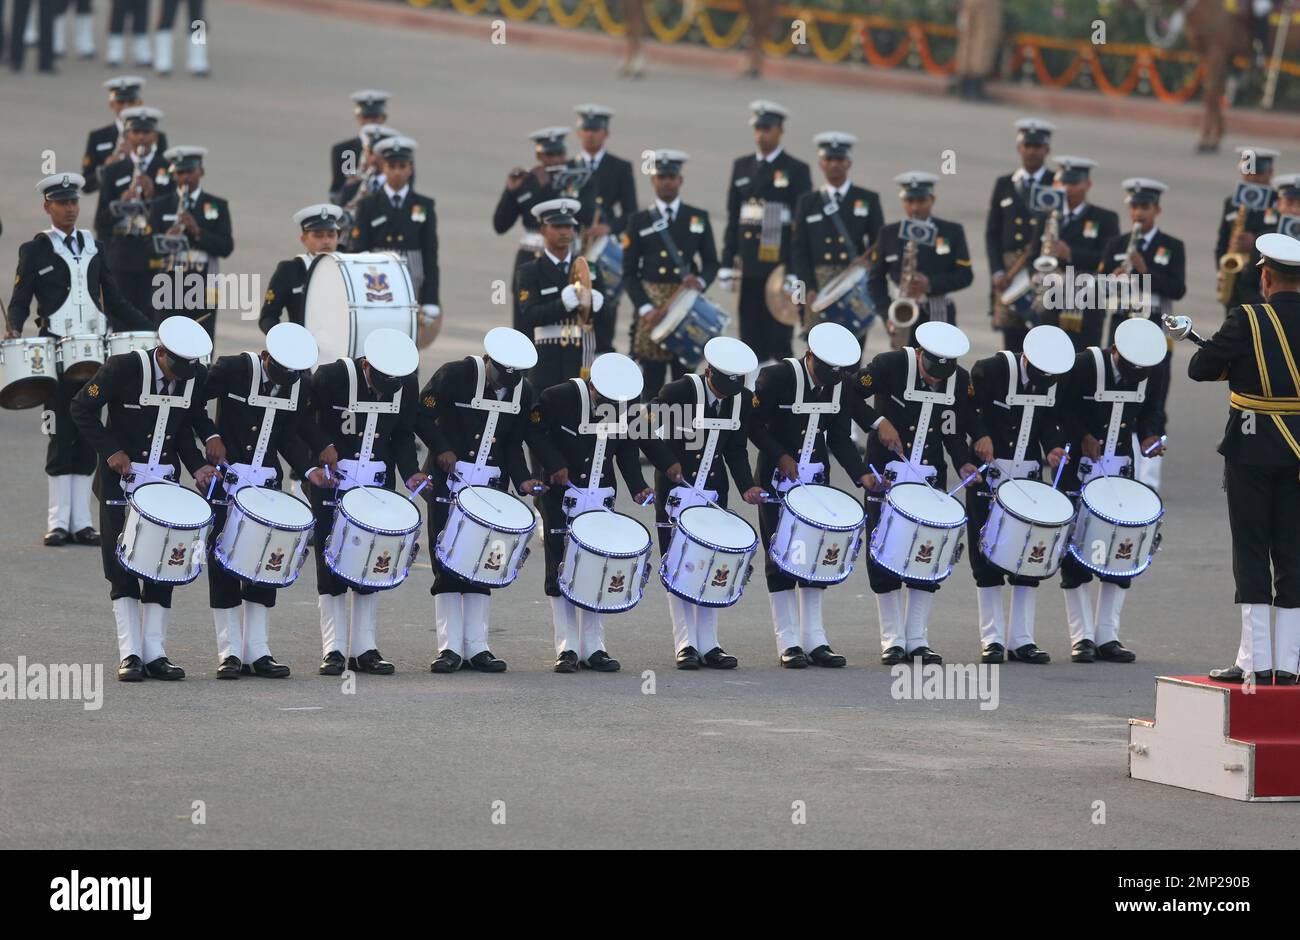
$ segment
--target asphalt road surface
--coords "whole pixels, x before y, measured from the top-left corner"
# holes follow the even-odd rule
[[[556,676],[540,546],[517,584],[493,598],[491,648],[511,665],[506,675],[429,675],[435,642],[427,565],[381,601],[380,649],[398,665],[395,677],[359,677],[354,695],[319,675],[318,615],[310,570],[274,609],[272,650],[295,671],[290,681],[217,682],[214,637],[203,581],[177,591],[167,651],[190,674],[183,683],[117,684],[114,629],[97,549],[42,547],[46,491],[39,412],[0,412],[4,607],[0,615],[0,663],[103,663],[107,689],[97,712],[71,701],[0,701],[0,847],[1175,847],[1296,845],[1288,806],[1248,805],[1127,779],[1126,718],[1152,714],[1154,675],[1196,673],[1231,661],[1238,635],[1217,441],[1225,416],[1225,389],[1185,380],[1186,349],[1178,350],[1170,409],[1164,548],[1130,594],[1122,636],[1139,657],[1134,665],[1071,665],[1062,603],[1055,584],[1041,590],[1037,639],[1055,658],[1049,667],[1003,666],[996,710],[972,701],[895,701],[889,670],[879,665],[876,611],[862,571],[827,594],[827,630],[848,669],[779,670],[762,577],[721,620],[722,643],[742,661],[736,672],[675,672],[664,592],[655,580],[634,612],[610,618],[609,645],[623,672]],[[689,151],[684,197],[711,210],[719,236],[729,161],[750,148],[746,103],[761,94],[789,107],[788,149],[809,160],[813,133],[836,127],[861,136],[853,178],[882,192],[888,217],[898,217],[891,176],[908,168],[936,170],[942,150],[955,150],[958,172],[939,183],[937,214],[964,223],[978,260],[991,181],[1014,166],[1012,109],[806,85],[743,82],[724,72],[657,69],[642,82],[615,81],[613,60],[508,43],[402,30],[229,2],[214,11],[211,79],[150,79],[145,101],[164,109],[170,141],[211,147],[205,187],[231,200],[237,250],[223,270],[269,277],[277,260],[299,250],[291,213],[326,196],[328,146],[355,131],[348,94],[364,85],[391,89],[390,123],[419,140],[418,189],[437,198],[447,329],[421,362],[424,378],[441,362],[477,351],[484,330],[509,321],[509,306],[492,304],[493,281],[508,279],[515,238],[494,236],[488,220],[508,169],[531,158],[530,130],[572,121],[571,105],[594,98],[616,109],[611,150],[631,156],[658,146]],[[1160,225],[1188,242],[1190,297],[1178,309],[1214,329],[1212,246],[1220,202],[1235,178],[1233,154],[1196,158],[1184,130],[1057,115],[1056,151],[1098,158],[1094,202],[1119,209],[1121,178],[1150,174],[1170,184]],[[86,131],[106,122],[102,66],[68,62],[57,79],[26,75],[0,82],[0,109],[11,132],[0,136],[0,257],[13,264],[19,242],[45,225],[36,193],[43,150],[55,150],[59,170],[77,167]],[[974,586],[965,563],[936,599],[930,638],[951,661],[978,657]],[[985,313],[987,266],[976,259],[976,285],[959,296],[959,319],[981,357],[998,348]],[[257,343],[256,324],[223,312],[217,351],[231,353]],[[1227,140],[1283,149],[1279,173],[1295,166],[1295,142]]]

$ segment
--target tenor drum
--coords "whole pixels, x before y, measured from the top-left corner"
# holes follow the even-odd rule
[[[904,580],[935,582],[942,581],[950,575],[954,564],[959,560],[963,533],[967,518],[961,502],[941,490],[922,483],[900,483],[890,488],[882,506],[881,517],[872,534],[870,552],[873,562]]]
[[[782,570],[801,580],[831,584],[842,582],[852,573],[857,555],[861,547],[865,513],[859,501],[846,492],[822,484],[807,484],[793,487],[784,494],[778,523],[768,548],[769,556]]]
[[[340,358],[361,356],[366,337],[377,328],[394,328],[415,340],[417,336],[417,299],[408,267],[399,256],[384,251],[354,254],[320,254],[314,258],[308,271],[304,302],[304,325],[316,338],[320,351],[320,362],[327,362]]]
[[[590,510],[571,519],[566,537],[564,555],[558,572],[557,583],[562,595],[578,607],[597,612],[619,612],[629,610],[641,600],[650,572],[652,544],[649,532],[640,522],[626,515],[602,510]]]
[[[529,553],[528,544],[536,524],[536,517],[524,502],[511,494],[488,486],[463,486],[454,496],[447,522],[435,543],[435,553],[441,564],[464,579],[490,587],[505,587],[514,581]]]
[[[670,305],[663,318],[651,331],[650,339],[674,355],[687,367],[694,368],[703,357],[704,346],[711,339],[721,334],[730,322],[730,317],[720,308],[697,291],[689,288],[680,291]]]
[[[586,260],[598,269],[607,293],[612,296],[618,294],[622,287],[623,271],[623,250],[619,237],[612,235],[603,235],[593,241],[585,253]]]
[[[71,381],[86,381],[93,377],[102,365],[105,357],[105,344],[103,336],[93,333],[66,335],[57,341],[56,356],[64,377]]]
[[[395,492],[378,487],[358,486],[348,490],[337,499],[333,524],[323,552],[326,564],[335,575],[353,585],[378,590],[393,589],[405,580],[418,553],[419,510],[411,501]]]
[[[49,337],[29,337],[0,341],[0,407],[12,410],[26,409],[42,405],[55,393],[57,382],[55,374],[56,350],[54,339]]]
[[[856,263],[851,265],[826,284],[812,305],[812,311],[820,315],[823,320],[840,324],[858,336],[869,327],[876,317],[877,313],[867,288],[867,267]]]
[[[1148,568],[1159,545],[1163,503],[1155,490],[1135,480],[1113,476],[1094,479],[1085,485],[1081,495],[1077,518],[1069,543],[1069,553],[1082,565],[1097,574],[1119,577],[1136,577]]]
[[[698,505],[682,510],[677,518],[668,548],[661,561],[659,572],[662,583],[673,594],[697,605],[709,607],[726,607],[735,604],[740,598],[753,570],[752,560],[758,546],[758,537],[748,522],[734,512],[707,505]]]
[[[159,338],[157,332],[147,331],[126,331],[109,333],[105,339],[108,356],[122,355],[138,349],[147,351],[159,346]]]
[[[291,585],[298,577],[310,545],[314,519],[310,507],[293,495],[265,487],[244,486],[229,501],[226,521],[214,547],[214,555],[224,568],[244,580],[277,588]]]
[[[1008,480],[997,488],[987,520],[981,530],[979,548],[984,557],[992,564],[1010,574],[1024,577],[1049,578],[1057,571],[1069,542],[1069,528],[1075,517],[1074,506],[1068,497],[1043,482],[1034,480]]]
[[[213,512],[206,500],[195,492],[172,483],[154,482],[137,486],[129,496],[125,522],[115,549],[116,557],[123,568],[150,581],[172,584],[185,584],[194,581],[203,570],[207,539],[213,522]]]

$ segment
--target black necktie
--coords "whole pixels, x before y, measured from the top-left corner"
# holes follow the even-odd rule
[[[562,273],[567,276],[569,269],[569,264],[568,260],[564,260],[557,263]]]
[[[75,235],[69,235],[65,237],[65,243],[68,249],[74,256],[74,257],[79,256],[79,247]]]
[[[400,195],[394,195],[391,200],[394,209],[401,209],[402,200]]]
[[[672,207],[667,208],[665,213],[668,224],[671,225],[675,218],[675,214]]]

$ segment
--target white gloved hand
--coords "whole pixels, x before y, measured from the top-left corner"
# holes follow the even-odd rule
[[[561,300],[567,310],[571,311],[577,308],[579,304],[576,288],[574,284],[570,284],[565,287],[561,293]]]
[[[723,290],[730,291],[735,290],[736,271],[732,268],[727,267],[718,269],[716,280]]]
[[[422,323],[426,324],[430,323],[441,316],[440,306],[436,304],[426,304],[421,306],[419,318]]]
[[[592,290],[592,312],[595,313],[600,312],[603,306],[604,296],[602,292],[597,290]]]

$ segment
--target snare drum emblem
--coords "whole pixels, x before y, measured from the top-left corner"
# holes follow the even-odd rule
[[[385,550],[376,560],[375,564],[372,569],[372,572],[378,574],[388,574],[391,562],[391,553]]]
[[[502,552],[499,550],[494,550],[490,552],[488,557],[484,564],[484,569],[496,571],[501,568],[502,560]]]
[[[44,363],[42,350],[39,346],[33,347],[30,363],[31,368],[33,372],[44,372]]]
[[[610,580],[607,589],[607,593],[622,593],[625,588],[625,577],[624,572],[620,570],[613,575]]]
[[[711,586],[722,587],[726,587],[730,576],[729,566],[724,565],[717,569],[711,582]]]
[[[182,545],[177,545],[172,550],[168,562],[168,566],[181,566],[185,564],[186,548]]]
[[[1129,539],[1124,539],[1117,548],[1116,555],[1116,560],[1131,560],[1133,549],[1133,542]]]
[[[840,546],[836,545],[828,547],[820,565],[827,566],[837,565],[839,562],[840,550]]]
[[[934,546],[932,541],[927,540],[927,542],[920,546],[916,555],[914,561],[918,563],[927,564],[933,562],[933,556]]]
[[[281,571],[284,557],[284,550],[278,547],[275,551],[272,552],[265,566],[265,570],[280,572]]]
[[[1030,552],[1028,560],[1029,564],[1041,564],[1045,561],[1046,547],[1044,542],[1040,541],[1033,546]]]
[[[366,296],[367,301],[391,302],[393,298],[388,281],[387,274],[372,267],[363,274],[367,291]]]

